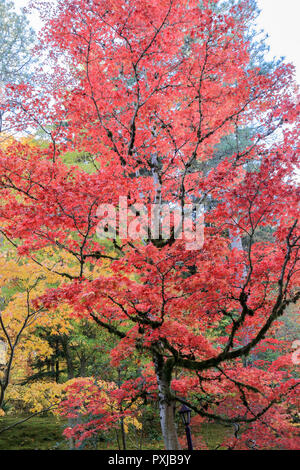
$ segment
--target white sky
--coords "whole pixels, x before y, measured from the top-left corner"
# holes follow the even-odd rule
[[[268,42],[270,49],[270,57],[285,57],[288,62],[292,62],[296,67],[296,74],[298,83],[300,84],[300,55],[299,51],[300,45],[300,0],[257,0],[258,7],[260,8],[261,14],[258,20],[259,27],[269,34]],[[30,18],[33,29],[39,29],[40,23],[37,16],[31,15]],[[19,8],[28,5],[29,0],[14,0],[16,7]]]
[[[261,12],[258,22],[259,26],[269,35],[268,42],[270,49],[270,56],[285,57],[288,62],[292,62],[296,67],[296,74],[298,83],[300,84],[300,27],[299,23],[300,19],[300,0],[256,0]]]

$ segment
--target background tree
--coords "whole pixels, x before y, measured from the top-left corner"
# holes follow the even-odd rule
[[[0,5],[0,27],[1,31],[0,44],[0,103],[1,107],[0,112],[0,132],[11,133],[12,129],[7,128],[3,120],[4,111],[3,106],[7,98],[6,93],[5,86],[9,83],[19,84],[21,82],[29,82],[32,71],[32,67],[33,57],[32,50],[35,43],[35,33],[29,26],[28,20],[23,12],[18,14],[15,10],[13,2],[5,0],[1,0]]]
[[[5,260],[5,256],[2,255],[1,263],[3,271],[1,277],[1,288],[2,292],[0,318],[0,334],[2,339],[6,345],[6,359],[2,365],[0,384],[0,409],[2,408],[5,398],[5,393],[9,384],[12,371],[16,365],[15,362],[19,355],[19,349],[22,349],[21,357],[26,349],[26,342],[28,342],[27,347],[27,351],[32,350],[32,342],[28,341],[28,334],[32,327],[38,316],[44,310],[41,308],[35,309],[32,305],[33,296],[42,293],[38,290],[38,286],[43,279],[37,272],[36,266],[18,264],[14,260],[10,259]],[[36,343],[34,347],[37,352],[42,353],[42,348]]]

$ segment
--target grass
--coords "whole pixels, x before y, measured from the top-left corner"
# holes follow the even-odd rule
[[[47,417],[35,417],[1,434],[0,432],[0,450],[48,450],[57,448],[62,449],[67,449],[67,443],[62,436],[62,434],[64,423],[51,416]],[[9,417],[0,418],[0,430],[13,424],[22,419],[20,416],[16,417],[8,416]]]
[[[62,432],[66,424],[63,420],[60,420],[52,416],[38,416],[16,426],[0,435],[0,450],[68,450],[68,443],[62,435]],[[221,442],[228,430],[217,424],[207,424],[202,426],[201,437],[210,449],[214,449]],[[162,440],[147,437],[143,443],[143,449],[154,450],[165,449]],[[117,450],[115,434],[112,434],[107,441],[101,442],[97,445],[99,450]],[[0,430],[14,424],[23,418],[19,416],[6,416],[0,419]],[[134,432],[127,435],[127,443],[128,449],[137,450],[137,436]],[[184,436],[184,431],[180,429],[180,435]]]
[[[220,424],[214,423],[208,424],[204,423],[201,428],[201,436],[203,440],[208,447],[208,448],[212,450],[216,448],[224,439],[225,435],[227,435],[231,433],[233,436],[233,432],[231,428],[226,428]]]

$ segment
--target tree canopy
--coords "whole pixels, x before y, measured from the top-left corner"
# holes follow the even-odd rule
[[[293,432],[289,410],[297,405],[297,381],[289,343],[275,338],[286,310],[299,301],[299,200],[295,170],[298,163],[297,143],[298,105],[292,65],[281,63],[269,65],[254,59],[254,40],[249,32],[256,14],[254,2],[245,0],[239,2],[163,0],[157,3],[146,0],[63,0],[54,5],[34,2],[45,20],[39,51],[48,52],[51,69],[35,75],[33,83],[8,84],[7,91],[19,132],[30,129],[43,130],[46,140],[34,144],[15,141],[0,152],[1,233],[20,255],[55,276],[55,283],[33,301],[35,308],[50,311],[67,306],[67,317],[89,320],[115,339],[110,355],[112,369],[131,356],[140,361],[136,377],[124,381],[113,395],[119,404],[117,420],[126,416],[126,404],[146,400],[158,400],[161,428],[166,449],[180,449],[173,413],[177,404],[188,404],[202,422],[214,420],[226,424],[243,425],[242,438],[223,442],[230,448],[249,448],[250,441],[260,448],[296,448],[299,443]],[[117,418],[113,412],[98,419],[99,399],[104,405],[100,369],[94,381],[74,383],[63,406],[69,406],[69,418],[88,399],[89,418],[71,432],[94,434]],[[168,224],[169,231],[160,234],[150,225],[150,214],[157,210],[158,228]],[[271,348],[279,354],[267,358],[262,354]],[[162,209],[175,211],[176,217],[165,216]]]

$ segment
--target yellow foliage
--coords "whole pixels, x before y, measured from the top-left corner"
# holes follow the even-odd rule
[[[6,396],[8,401],[15,402],[15,406],[18,406],[24,410],[25,409],[32,413],[40,412],[49,408],[54,407],[48,411],[55,413],[55,408],[61,401],[65,384],[58,384],[54,382],[44,382],[40,381],[25,385],[9,385]]]

